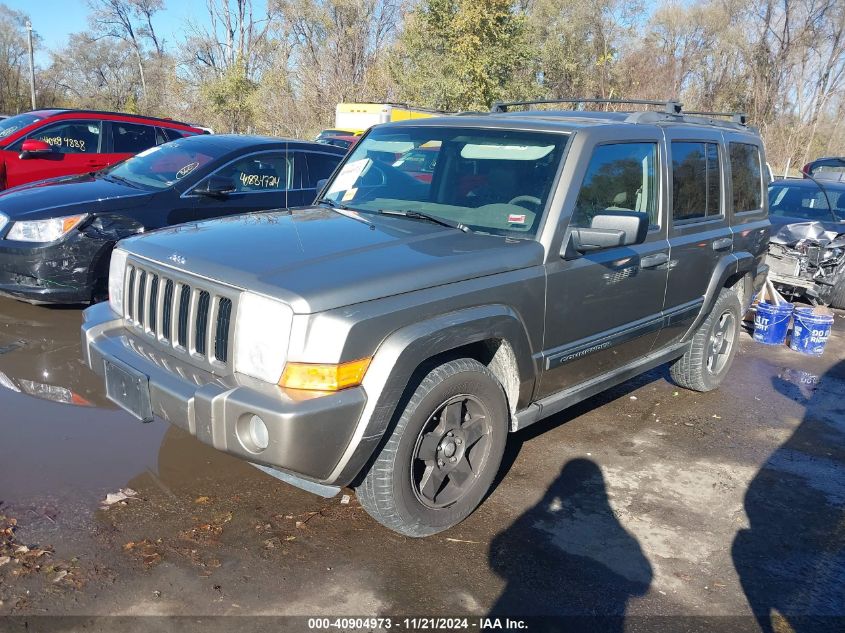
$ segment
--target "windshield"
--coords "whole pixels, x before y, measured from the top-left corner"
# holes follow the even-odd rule
[[[24,128],[42,119],[42,117],[28,113],[24,113],[1,120],[0,121],[0,139],[7,137]]]
[[[841,158],[831,158],[829,159],[821,159],[811,163],[812,167],[809,169],[809,173],[814,176],[823,173],[845,173],[845,159]]]
[[[139,186],[160,189],[166,189],[216,158],[212,153],[215,147],[203,145],[203,151],[198,151],[197,143],[189,147],[187,142],[175,141],[148,149],[126,160],[103,172],[103,177],[125,180]]]
[[[838,220],[845,216],[845,189],[828,187],[823,191],[817,187],[809,187],[800,185],[774,184],[769,187],[769,199],[770,215],[778,217],[785,217],[817,221],[825,221]],[[833,207],[832,212],[828,204],[828,199]]]
[[[355,146],[348,159],[327,188],[326,198],[353,210],[376,213],[383,211],[420,212],[466,226],[474,231],[516,237],[530,237],[536,234],[567,141],[568,135],[507,130],[423,126],[395,128],[377,128]]]

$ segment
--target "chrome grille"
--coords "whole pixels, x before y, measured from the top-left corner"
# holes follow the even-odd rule
[[[217,333],[215,339],[215,358],[222,363],[226,363],[228,359],[228,354],[229,326],[231,314],[232,304],[231,300],[224,298],[220,300],[218,312],[218,324]]]
[[[231,354],[232,313],[237,294],[236,290],[199,279],[169,269],[131,260],[127,265],[125,281],[126,297],[124,320],[129,328],[155,342],[159,347],[190,358],[196,364],[213,370],[227,368]]]
[[[210,294],[206,291],[201,291],[199,295],[198,305],[196,313],[195,338],[196,351],[200,354],[205,355],[207,351],[207,336],[210,301]]]
[[[188,316],[190,309],[190,304],[191,290],[190,286],[182,285],[180,293],[179,316],[177,339],[178,345],[184,348],[187,346]]]
[[[165,341],[172,341],[172,320],[173,298],[174,283],[172,279],[168,279],[165,284],[165,289],[163,297],[162,316],[162,339]]]

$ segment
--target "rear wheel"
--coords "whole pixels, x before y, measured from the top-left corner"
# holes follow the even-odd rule
[[[429,372],[415,390],[390,436],[357,492],[361,504],[372,517],[384,525],[407,536],[420,537],[436,533],[457,524],[475,510],[489,489],[501,463],[508,427],[509,414],[503,389],[491,372],[483,365],[472,359],[460,359],[443,364]]]
[[[713,390],[719,386],[730,368],[737,350],[742,310],[740,299],[733,289],[723,288],[711,312],[694,335],[689,350],[670,367],[670,374],[676,384],[689,389],[702,392]]]

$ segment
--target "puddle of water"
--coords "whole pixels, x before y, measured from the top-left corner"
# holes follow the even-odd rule
[[[795,385],[801,394],[806,399],[810,399],[820,384],[821,379],[819,376],[803,370],[788,368],[783,368],[778,375],[779,378]]]
[[[173,490],[186,489],[205,479],[262,479],[266,476],[248,464],[207,447],[189,435],[160,421],[144,425],[116,407],[105,396],[102,380],[81,362],[80,337],[81,311],[77,309],[53,309],[0,299],[0,412],[0,499],[11,506],[58,508],[58,512],[94,512],[107,493],[152,478],[158,487]]]
[[[0,385],[3,389],[59,403],[117,409],[104,396],[100,379],[85,366],[81,359],[80,340],[81,310],[77,309],[53,308],[35,306],[0,298]]]

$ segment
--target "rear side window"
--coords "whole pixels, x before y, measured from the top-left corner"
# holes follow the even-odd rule
[[[751,144],[730,142],[730,151],[731,178],[733,193],[733,211],[738,212],[756,210],[762,208],[762,190],[763,186],[761,165],[759,152],[757,146]]]
[[[46,126],[31,134],[29,138],[43,141],[49,144],[55,152],[66,154],[79,153],[96,153],[100,151],[101,121],[91,120],[89,121],[68,121]]]
[[[720,203],[721,185],[718,148],[717,143],[695,142],[672,142],[673,204],[673,220],[698,219],[721,215]]]
[[[151,126],[119,122],[112,122],[113,153],[130,153],[135,154],[157,145],[156,132],[155,128]]]
[[[174,129],[168,128],[160,128],[170,141],[175,140],[185,137],[180,131]]]
[[[309,187],[316,187],[317,181],[329,178],[342,158],[338,156],[308,152],[304,155],[306,155],[310,183]]]
[[[594,216],[606,210],[626,210],[648,213],[650,226],[659,226],[656,167],[657,161],[657,143],[621,143],[603,145],[595,148],[577,199],[571,222],[572,227],[589,227]]]

